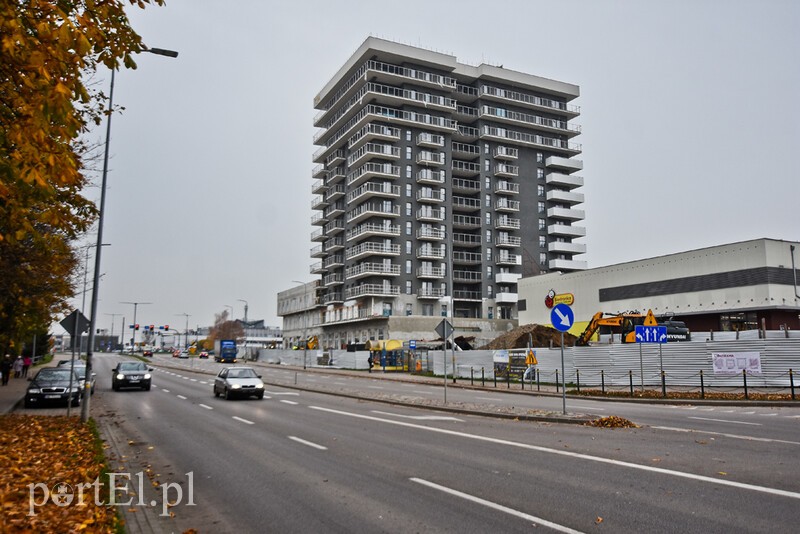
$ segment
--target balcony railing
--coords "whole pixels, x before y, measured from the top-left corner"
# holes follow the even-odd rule
[[[417,293],[417,297],[421,299],[439,299],[445,296],[445,290],[440,288],[423,288],[419,288]]]
[[[371,182],[367,182],[356,189],[351,191],[347,195],[347,203],[350,204],[364,197],[370,197],[375,196],[392,198],[393,197],[399,197],[401,191],[399,186],[395,186],[388,182],[379,183]]]
[[[348,299],[364,296],[395,296],[400,294],[400,290],[399,286],[372,284],[363,284],[358,286],[346,289],[346,295]]]
[[[346,239],[349,241],[364,236],[369,236],[373,235],[382,236],[399,236],[401,231],[399,225],[391,225],[372,223],[364,223],[346,232]]]
[[[366,262],[347,269],[346,268],[345,275],[347,279],[363,277],[364,276],[396,276],[400,274],[400,266],[396,265],[370,262]]]
[[[421,267],[417,269],[416,274],[418,278],[427,278],[440,279],[444,277],[445,273],[444,269],[436,267]]]
[[[383,255],[396,256],[400,254],[400,245],[394,244],[387,245],[382,243],[368,242],[364,242],[346,249],[345,256],[348,260],[367,255]]]
[[[443,229],[435,228],[419,228],[416,233],[416,237],[419,239],[436,240],[441,240],[445,238],[445,232]]]

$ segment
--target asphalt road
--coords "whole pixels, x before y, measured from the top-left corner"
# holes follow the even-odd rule
[[[131,473],[132,505],[124,507],[132,532],[200,530],[218,532],[527,532],[535,525],[544,530],[588,532],[600,528],[613,532],[790,532],[800,520],[799,421],[788,408],[766,417],[759,408],[724,414],[674,408],[604,403],[589,410],[636,410],[667,425],[699,424],[708,432],[728,429],[727,423],[689,419],[694,414],[712,415],[706,419],[748,418],[763,425],[712,434],[657,428],[615,429],[494,419],[376,403],[270,385],[264,400],[226,401],[211,395],[211,376],[160,367],[156,357],[152,391],[110,391],[110,369],[120,356],[96,355],[97,389],[91,409],[102,428],[118,471]],[[342,388],[396,387],[407,395],[420,395],[407,386],[367,378],[341,379]],[[465,392],[450,387],[448,396],[459,394],[505,398],[501,393]],[[181,503],[163,509],[163,490],[175,502],[181,485]],[[280,381],[280,370],[262,369],[265,379]],[[218,368],[220,364],[194,361],[186,365]],[[546,398],[560,409],[560,399]],[[763,438],[767,434],[795,439]],[[302,379],[326,379],[304,374]],[[546,402],[532,396],[530,402]],[[293,382],[294,372],[284,378]]]

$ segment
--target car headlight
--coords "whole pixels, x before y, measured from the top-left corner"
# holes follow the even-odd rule
[[[123,380],[125,377],[125,375],[121,373],[120,373],[116,375],[117,380]]]
[[[29,395],[30,394],[37,394],[41,393],[41,390],[37,388],[32,388],[28,390]]]
[[[264,388],[264,384],[260,382],[256,385],[257,390],[258,389],[262,389]]]
[[[233,389],[240,389],[241,387],[241,385],[239,384],[232,384],[231,387]]]
[[[151,377],[152,376],[148,373],[147,372],[144,376],[144,379],[150,379]]]
[[[81,390],[77,387],[72,387],[71,391],[74,393],[76,393],[80,391]]]

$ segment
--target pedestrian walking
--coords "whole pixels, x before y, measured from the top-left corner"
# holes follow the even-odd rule
[[[22,375],[23,377],[27,377],[29,368],[32,364],[32,360],[31,356],[27,355],[23,358],[23,366]]]
[[[370,356],[368,358],[368,363],[369,373],[371,373],[373,366],[373,359],[371,353]]]
[[[24,364],[21,355],[18,355],[16,359],[14,360],[13,364],[14,378],[21,378]]]
[[[0,372],[2,375],[2,385],[4,386],[8,384],[8,380],[12,369],[12,361],[10,355],[6,354],[2,361],[0,364]]]

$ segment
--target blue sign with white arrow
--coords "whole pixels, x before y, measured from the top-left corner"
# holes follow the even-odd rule
[[[635,335],[637,343],[663,343],[667,342],[667,326],[653,326],[635,325]]]
[[[562,332],[568,331],[572,326],[574,322],[574,314],[571,308],[565,304],[560,303],[555,305],[551,312],[551,323],[556,329]]]

